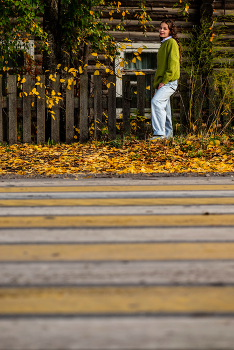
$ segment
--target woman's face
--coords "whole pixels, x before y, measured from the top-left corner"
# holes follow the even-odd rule
[[[168,25],[165,23],[161,23],[159,30],[160,37],[164,39],[170,36],[170,31]]]

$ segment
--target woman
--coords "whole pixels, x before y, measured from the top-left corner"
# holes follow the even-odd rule
[[[173,136],[173,130],[171,116],[170,96],[174,93],[177,88],[180,74],[181,46],[178,39],[176,26],[173,21],[168,19],[162,22],[160,26],[159,33],[161,40],[161,46],[157,55],[157,69],[154,80],[154,84],[155,94],[151,102],[151,110],[152,120],[153,136],[151,140],[162,138],[168,138]]]

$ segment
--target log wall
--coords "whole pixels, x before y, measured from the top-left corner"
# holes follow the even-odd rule
[[[110,17],[109,13],[111,8],[104,11],[102,21],[112,26],[112,30],[119,23],[123,11],[128,11],[129,13],[124,22],[125,32],[111,30],[110,32],[118,42],[124,42],[125,37],[129,39],[134,43],[147,44],[160,42],[160,40],[158,32],[161,21],[165,19],[171,19],[175,21],[178,29],[178,37],[186,40],[194,25],[199,25],[205,17],[210,17],[211,19],[217,19],[217,25],[225,24],[225,28],[223,31],[223,38],[228,44],[228,49],[220,46],[220,50],[230,51],[229,56],[233,56],[234,48],[234,0],[192,0],[187,16],[181,15],[174,6],[176,2],[175,0],[166,0],[162,1],[158,0],[145,0],[146,11],[150,16],[152,20],[151,25],[147,25],[147,31],[144,33],[135,16],[140,12],[137,0],[122,0],[119,8],[120,12],[115,11]],[[88,72],[91,74],[96,70],[94,57],[90,55],[89,60]],[[100,61],[109,66],[111,62],[106,62],[101,56]],[[217,69],[220,65],[220,61],[215,63]],[[113,16],[113,20],[109,18]]]

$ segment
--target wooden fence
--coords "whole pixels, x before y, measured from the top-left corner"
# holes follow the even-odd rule
[[[83,143],[89,140],[89,129],[88,120],[90,113],[90,109],[92,109],[95,128],[94,139],[100,139],[102,134],[103,110],[108,116],[108,137],[111,141],[116,138],[116,108],[122,108],[123,133],[130,134],[130,116],[133,108],[137,109],[140,116],[145,116],[145,109],[150,108],[150,98],[146,98],[146,75],[137,75],[137,95],[132,94],[131,75],[124,75],[122,78],[122,97],[116,97],[116,76],[110,75],[106,84],[109,86],[107,95],[103,95],[103,84],[102,77],[98,75],[93,76],[93,83],[92,94],[90,98],[90,82],[87,74],[80,77],[79,97],[75,96],[74,91],[74,84],[70,84],[70,89],[65,88],[65,93],[62,104],[53,106],[54,118],[49,117],[50,129],[50,133],[49,138],[55,143],[61,142],[61,134],[60,130],[61,124],[60,119],[62,116],[63,127],[65,134],[62,141],[69,143],[75,142],[74,135],[75,115],[80,115],[76,120],[76,128],[80,129],[79,141]],[[22,136],[20,142],[27,143],[31,143],[32,137],[32,112],[36,123],[36,137],[33,141],[42,144],[46,142],[48,138],[48,131],[46,136],[46,125],[48,126],[48,116],[46,124],[47,108],[45,94],[45,76],[40,76],[40,85],[36,86],[38,96],[28,95],[32,89],[32,81],[29,75],[24,76],[23,92],[27,92],[21,98],[17,89],[17,77],[14,75],[9,75],[7,79],[7,90],[3,94],[2,83],[2,79],[0,76],[0,143],[5,142],[12,144],[19,142],[17,135],[17,118],[18,113],[21,109],[22,118],[21,122],[22,128]],[[186,113],[189,103],[189,93],[188,82],[186,78],[182,76],[180,80],[179,91],[172,97],[172,106],[177,118],[183,132],[188,124]],[[57,93],[61,91],[60,77],[57,75],[55,81],[51,82],[51,89]],[[198,112],[201,108],[200,104],[202,99],[198,98],[194,110],[195,119]],[[154,92],[152,87],[153,83],[153,76],[151,73],[151,87],[150,94],[152,99]],[[207,109],[211,111],[214,105],[210,104]],[[212,92],[212,85],[210,91]]]
[[[102,126],[103,111],[105,110],[108,116],[108,136],[110,140],[116,139],[116,108],[122,108],[122,113],[123,129],[124,133],[130,133],[130,115],[133,108],[137,109],[140,116],[145,116],[145,108],[150,108],[150,99],[146,99],[145,75],[137,75],[137,94],[133,95],[130,81],[131,75],[124,75],[122,78],[122,97],[116,97],[116,76],[110,75],[106,83],[109,86],[107,96],[103,95],[102,77],[98,75],[93,76],[93,92],[90,98],[90,87],[87,75],[82,75],[80,79],[79,97],[74,96],[74,85],[72,84],[69,89],[65,89],[65,94],[63,104],[63,115],[65,126],[65,139],[66,143],[70,143],[74,142],[74,116],[78,111],[79,117],[79,125],[76,126],[80,129],[79,141],[82,143],[88,141],[89,137],[88,122],[89,110],[93,109],[95,129],[95,139],[100,139],[102,132],[101,124]],[[38,96],[28,95],[32,88],[32,79],[28,74],[23,77],[26,80],[23,85],[23,96],[19,98],[19,91],[17,88],[17,76],[8,74],[5,94],[2,88],[3,84],[2,77],[0,77],[0,143],[5,142],[12,144],[19,142],[17,135],[17,114],[20,109],[22,112],[22,135],[21,142],[26,143],[31,143],[32,137],[32,125],[31,121],[32,111],[36,117],[36,142],[40,144],[46,143],[46,124],[47,108],[45,96],[45,76],[40,76],[40,85],[36,86]],[[50,138],[55,143],[61,142],[60,132],[61,103],[52,108],[55,119],[51,118],[51,125]],[[57,94],[61,89],[60,76],[58,74],[55,81],[51,82],[51,87]],[[153,93],[153,76],[151,73],[151,98]]]

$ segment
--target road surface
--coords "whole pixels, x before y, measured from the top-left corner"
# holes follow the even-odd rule
[[[234,177],[170,178],[112,179],[61,180],[57,179],[31,180],[0,180],[0,350],[180,350],[234,350]]]

